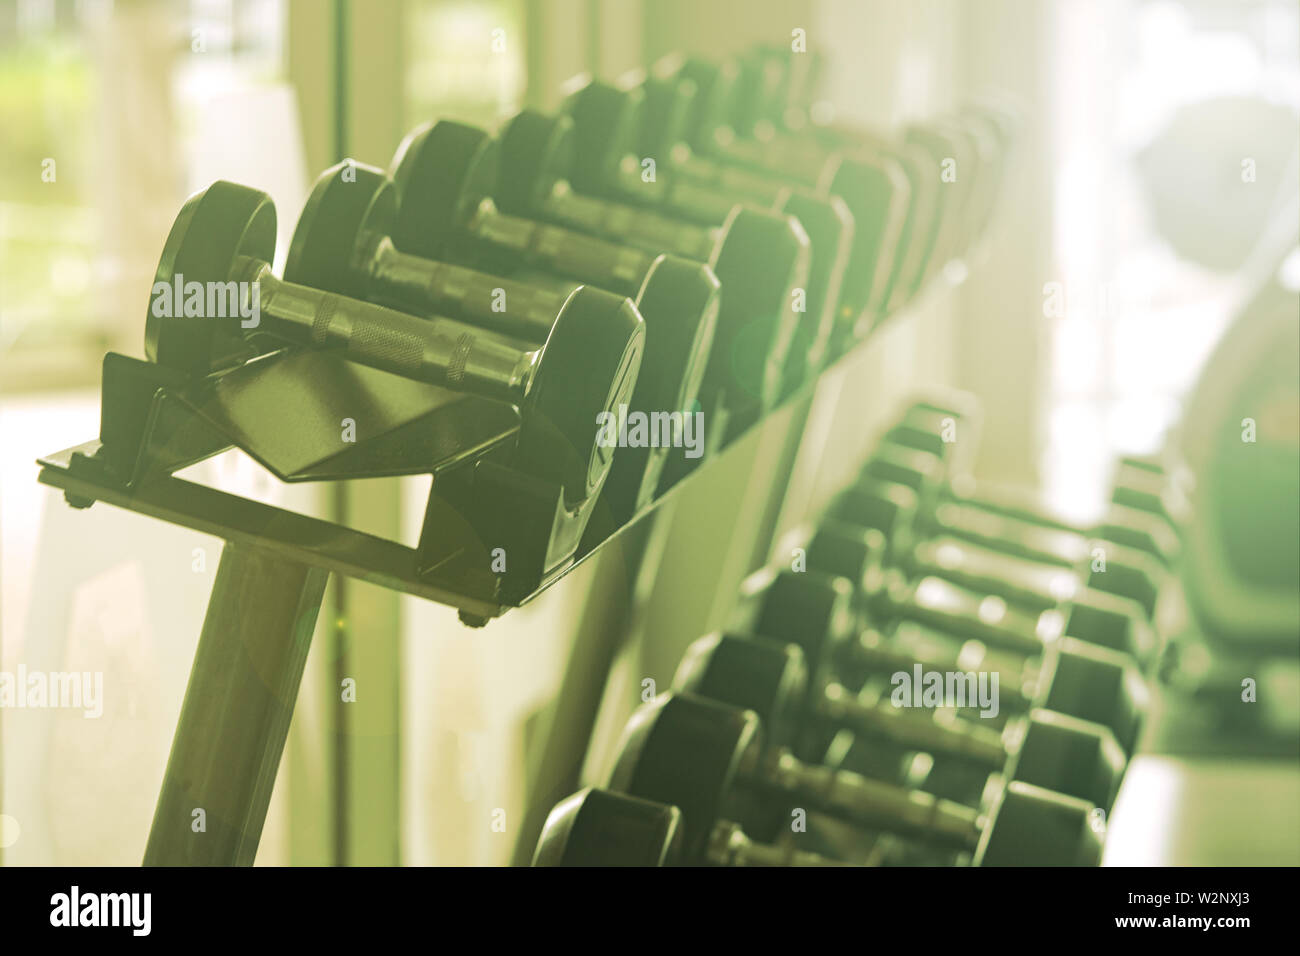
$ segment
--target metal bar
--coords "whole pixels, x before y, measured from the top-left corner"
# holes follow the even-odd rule
[[[39,480],[83,498],[100,501],[232,541],[264,547],[288,560],[316,566],[488,617],[496,617],[505,610],[496,603],[458,595],[419,576],[417,553],[413,548],[321,520],[269,506],[174,477],[160,480],[129,494],[111,486],[75,477],[60,466],[45,464],[38,476]]]
[[[144,865],[252,865],[289,726],[328,573],[257,547],[227,542],[222,555],[175,734],[145,854]]]

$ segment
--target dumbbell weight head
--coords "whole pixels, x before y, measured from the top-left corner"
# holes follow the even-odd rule
[[[840,297],[841,315],[837,318],[836,329],[852,328],[860,314],[875,315],[882,311],[910,199],[910,188],[900,167],[890,158],[858,158],[837,154],[817,163],[802,180],[818,197],[840,196],[853,218],[855,231]],[[679,134],[690,148],[707,158],[720,151],[725,161],[726,151],[720,145],[734,141],[730,118],[736,98],[735,86],[741,72],[731,60],[715,64],[696,58],[668,57],[658,63],[653,72],[658,88],[646,98],[669,95],[689,100],[687,109],[659,110],[684,117]],[[714,161],[710,166],[722,184],[739,182],[758,201],[769,201],[791,182],[790,173],[759,166],[753,170]],[[658,147],[660,153],[673,153],[674,145],[665,143]],[[671,136],[679,133],[670,127],[664,132]]]
[[[621,196],[631,199],[630,191],[610,188],[613,183],[634,182],[646,205],[659,203],[665,190],[660,184],[657,167],[655,177],[644,176],[638,157],[653,158],[639,151],[641,128],[646,121],[644,96],[640,90],[626,90],[583,74],[573,77],[566,86],[566,96],[560,111],[573,135],[572,156],[558,158],[551,166],[579,192],[596,196]],[[719,220],[730,210],[719,207]]]
[[[318,178],[300,216],[286,261],[285,276],[288,280],[420,314],[442,314],[467,321],[494,332],[533,342],[546,340],[559,309],[578,283],[533,284],[399,251],[391,240],[399,210],[397,189],[383,170],[347,159],[327,170]]]
[[[587,788],[560,802],[551,811],[543,827],[532,862],[532,866],[672,866],[680,862],[683,825],[681,811],[673,806],[597,788]]]
[[[831,347],[837,336],[837,323],[851,325],[857,315],[851,309],[841,314],[841,293],[854,248],[853,216],[844,200],[834,195],[821,197],[804,188],[792,188],[772,180],[763,196],[736,194],[718,204],[712,199],[729,195],[724,185],[695,188],[681,181],[677,168],[667,168],[648,185],[641,173],[635,138],[627,132],[645,120],[647,95],[641,87],[620,88],[584,77],[576,78],[565,107],[580,148],[576,151],[587,159],[565,166],[566,150],[549,150],[558,159],[550,177],[558,181],[566,174],[579,192],[612,196],[643,204],[663,204],[672,212],[700,207],[711,208],[719,222],[730,212],[731,200],[769,202],[772,209],[798,218],[810,240],[809,274],[794,342],[788,353],[783,394],[788,394],[832,357]],[[638,218],[634,227],[641,235],[627,237],[633,243],[678,243],[681,230],[695,227],[663,227],[663,218],[654,213]],[[509,179],[527,178],[523,168]],[[548,194],[555,188],[549,184],[539,191]],[[607,220],[594,228],[611,229]],[[542,155],[542,150],[532,149],[528,155]],[[674,112],[670,105],[658,109]]]
[[[1038,708],[1009,722],[1001,733],[972,721],[938,721],[930,710],[913,711],[873,693],[866,700],[856,699],[844,687],[825,678],[826,670],[814,658],[810,668],[797,645],[738,635],[713,634],[697,640],[688,649],[674,679],[674,688],[756,712],[772,741],[789,741],[803,729],[843,728],[902,746],[954,759],[1091,801],[1095,805],[1110,809],[1127,761],[1110,730],[1080,719]]]
[[[724,296],[719,348],[731,352],[740,380],[753,382],[748,391],[767,403],[788,393],[825,360],[852,238],[852,218],[842,200],[818,199],[805,192],[785,191],[776,211],[796,218],[808,236],[808,269],[802,304],[793,301],[796,286],[756,281],[765,274],[779,280],[789,275],[788,221],[758,216],[753,210],[734,214],[734,204],[725,204],[723,226],[706,254],[731,294]],[[648,249],[662,244],[681,253],[702,247],[700,227],[676,222],[657,213],[563,193],[566,177],[573,173],[579,189],[597,195],[622,195],[592,183],[597,174],[611,175],[629,160],[625,133],[637,111],[638,96],[591,80],[570,94],[567,105],[573,116],[551,116],[523,110],[502,129],[498,205],[517,215],[538,215]],[[796,313],[788,327],[777,321],[769,339],[763,323],[753,320],[771,313],[774,306]],[[760,354],[771,359],[761,369],[754,366]],[[748,300],[731,308],[732,300],[740,294]],[[742,344],[733,329],[743,321]],[[587,156],[585,164],[573,160],[575,154]],[[575,136],[581,149],[571,148]]]
[[[918,508],[918,499],[915,493],[905,486],[865,479],[840,493],[832,503],[830,514],[832,520],[862,528],[876,529],[884,535],[886,543],[885,561],[895,565],[904,560],[914,546],[914,529]]]
[[[1148,703],[1146,687],[1130,656],[1060,635],[1025,653],[1043,657],[1037,673],[1025,674],[1023,662],[1013,666],[1010,680],[998,679],[1003,709],[1022,710],[1038,707],[1060,711],[1092,726],[1071,728],[1092,739],[1090,763],[1103,769],[1086,780],[1108,780],[1108,768],[1113,765],[1111,744],[1118,744],[1124,754],[1132,753]],[[809,662],[814,681],[843,680],[852,687],[861,684],[865,671],[883,675],[913,666],[908,656],[896,657],[880,646],[878,633],[871,629],[847,637],[826,608],[841,606],[850,585],[847,579],[811,568],[802,572],[781,571],[757,594],[751,597],[744,620],[755,622],[751,632],[797,645]],[[940,642],[959,646],[958,627],[943,627],[959,614],[975,619],[969,627],[973,634],[980,631],[977,605],[959,611],[961,594],[950,595],[944,583],[936,580],[922,595],[933,602],[933,621],[949,634],[935,633]],[[991,668],[963,659],[956,647],[946,659],[935,656],[915,661],[929,670],[966,672]],[[1087,794],[1100,806],[1115,793],[1107,784]],[[821,740],[804,740],[803,755],[819,752]],[[1115,626],[1116,621],[1103,613],[1098,628]],[[1053,789],[1068,789],[1059,777],[1051,779]],[[1002,675],[1006,669],[1000,664],[992,669]],[[1044,729],[1037,739],[1045,739],[1050,733]]]
[[[794,343],[788,351],[783,392],[788,394],[838,356],[837,342],[852,335],[853,310],[841,306],[843,285],[851,263],[855,232],[853,216],[844,200],[836,194],[823,199],[801,190],[787,192],[779,207],[779,211],[794,216],[804,228],[810,240],[809,272],[802,314],[807,318],[796,325]]]
[[[410,134],[399,149],[394,177],[403,196],[393,239],[398,248],[433,258],[448,253],[447,244],[460,235],[479,248],[491,246],[493,258],[530,256],[530,264],[610,287],[642,277],[654,256],[599,238],[498,213],[488,197],[499,180],[499,157],[482,131],[445,121]],[[792,289],[806,285],[809,239],[794,218],[752,209],[736,209],[722,228],[709,264],[725,288],[703,389],[707,394],[722,391],[734,398],[736,430],[747,427],[780,397],[785,356],[799,315],[792,309]],[[420,224],[450,206],[462,219],[427,230]],[[706,408],[713,407],[709,398],[701,398]]]
[[[318,181],[298,222],[285,271],[286,279],[424,314],[439,309],[489,330],[535,342],[545,341],[574,285],[544,284],[502,277],[397,251],[390,239],[398,213],[395,187],[381,170],[348,161],[326,171]],[[696,396],[705,368],[720,304],[717,279],[706,266],[663,255],[652,262],[636,294],[636,302],[646,322],[647,336],[641,372],[627,410],[662,417],[685,408]],[[602,499],[611,520],[592,522],[606,534],[652,498],[671,444],[656,434],[654,446],[639,445],[620,449]],[[507,307],[498,310],[497,295]]]
[[[811,667],[798,645],[758,636],[716,633],[699,638],[689,646],[674,677],[673,688],[756,712],[773,745],[790,745],[802,730],[825,725],[843,726],[864,735],[895,740],[926,750],[960,756],[996,772],[1007,763],[1007,754],[999,733],[965,721],[946,726],[934,722],[929,713],[913,713],[881,703],[869,707],[859,705],[843,687],[830,680],[821,666]]]
[[[1085,800],[1073,798],[1022,782],[1011,782],[1006,786],[975,857],[976,864],[983,866],[1095,866],[1100,865],[1105,832],[1104,817],[1096,812]]]
[[[877,314],[897,311],[918,291],[925,272],[925,255],[942,211],[939,177],[934,175],[923,149],[892,143],[881,136],[855,130],[855,135],[830,138],[807,126],[802,106],[791,104],[789,97],[804,81],[792,77],[794,65],[808,63],[809,57],[790,58],[786,52],[761,49],[741,58],[741,89],[730,128],[743,138],[726,144],[727,154],[754,165],[781,170],[813,182],[820,180],[825,162],[838,152],[901,170],[907,182],[910,196],[898,235],[890,247],[894,255],[893,267],[889,270],[872,311]],[[788,127],[792,119],[798,128],[792,133]]]
[[[1026,506],[1022,489],[977,485],[966,472],[967,464],[954,464],[950,486],[947,459],[950,454],[931,433],[943,424],[917,425],[911,414],[908,421],[899,424],[874,451],[863,471],[864,476],[906,484],[920,495],[922,514],[932,516],[944,501],[1048,529],[1053,533],[1042,540],[1049,556],[1060,551],[1060,547],[1051,547],[1052,540],[1059,540],[1059,532],[1096,537],[1147,555],[1167,567],[1178,550],[1177,540],[1166,520],[1146,509],[1113,503],[1099,524],[1084,528]],[[955,412],[948,413],[956,423],[956,434],[968,436],[975,419]],[[976,442],[964,441],[969,450]]]
[[[274,209],[265,193],[219,181],[188,200],[168,237],[158,275],[173,279],[176,263],[206,266],[185,279],[202,283],[242,283],[261,305],[256,334],[281,343],[344,349],[348,359],[429,384],[455,388],[518,405],[522,418],[515,450],[516,467],[563,487],[567,502],[583,502],[597,492],[609,468],[611,450],[596,442],[595,416],[626,401],[635,385],[645,332],[639,315],[628,300],[592,289],[579,289],[566,302],[543,348],[532,351],[454,320],[423,318],[273,277],[266,255],[273,254],[273,242],[249,243],[245,236],[274,235]],[[205,315],[184,320],[239,331],[239,317]],[[175,322],[146,329],[155,342],[173,333]]]
[[[1005,129],[994,135],[980,122],[967,122],[965,116],[912,128],[903,144],[890,144],[868,131],[841,126],[810,125],[807,120],[810,91],[805,81],[766,84],[776,96],[788,93],[784,104],[774,104],[765,111],[769,117],[780,112],[785,118],[783,125],[800,133],[794,144],[806,154],[820,141],[824,149],[864,150],[887,153],[907,167],[907,175],[913,189],[923,194],[913,200],[925,209],[906,230],[906,267],[896,271],[892,304],[899,305],[914,293],[924,275],[915,267],[922,266],[928,275],[962,250],[982,228],[996,192],[997,168],[1006,139]],[[781,51],[768,51],[762,55],[786,68],[813,62],[808,56],[792,57]],[[954,178],[940,177],[946,163],[956,163],[963,172]]]
[[[680,692],[669,692],[640,707],[628,722],[610,781],[611,788],[678,806],[685,816],[687,857],[698,856],[715,820],[728,819],[738,807],[747,816],[746,806],[790,799],[806,801],[808,807],[871,829],[881,828],[924,835],[928,839],[970,849],[977,844],[982,821],[974,810],[859,776],[805,765],[782,748],[765,745],[760,720],[753,712]]]
[[[238,260],[251,259],[270,262],[274,256],[276,237],[276,213],[270,198],[230,184],[217,183],[187,200],[173,224],[156,270],[155,283],[170,289],[177,281],[189,282],[228,281],[238,270]],[[159,315],[167,310],[159,309],[151,295],[145,326],[145,352],[152,361],[196,376],[239,364],[256,352],[248,341],[229,323],[180,314]],[[219,200],[229,193],[237,200],[226,204]]]
[[[1026,608],[1041,610],[1104,593],[1131,602],[1130,609],[1149,619],[1153,615],[1164,570],[1146,552],[1101,540],[1090,540],[1077,532],[1036,525],[962,501],[942,500],[928,510],[920,505],[920,495],[934,502],[936,471],[925,454],[892,447],[874,456],[863,471],[865,477],[839,497],[832,515],[840,521],[879,528],[897,544],[888,553],[889,560],[913,577],[936,575],[967,587],[989,590]],[[1147,660],[1150,631],[1135,625],[1131,636],[1140,641],[1127,649]],[[900,511],[903,498],[909,505]]]
[[[646,251],[502,212],[493,201],[502,181],[500,143],[477,127],[446,120],[414,129],[399,146],[393,165],[393,176],[401,199],[392,237],[397,249],[427,258],[468,263],[492,272],[507,272],[522,266],[536,268],[627,294],[641,283],[651,262],[662,250]],[[528,186],[512,186],[512,195]]]
[[[683,863],[728,866],[840,866],[845,864],[788,846],[782,847],[760,845],[749,839],[734,822],[717,821],[707,837],[703,858],[684,860],[681,849],[682,814],[676,807],[601,788],[588,788],[554,806],[543,828],[532,864],[538,866],[675,866]]]

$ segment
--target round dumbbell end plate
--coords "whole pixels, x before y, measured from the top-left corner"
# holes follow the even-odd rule
[[[319,178],[306,203],[295,230],[284,271],[285,280],[359,299],[367,298],[367,277],[354,266],[354,255],[359,239],[368,234],[389,234],[396,216],[397,207],[396,192],[386,174],[377,168],[346,161],[329,169]]]
[[[677,806],[682,810],[686,826],[684,838],[688,863],[699,857],[715,821],[723,814],[743,758],[750,748],[760,745],[759,719],[755,713],[683,693],[665,693],[637,709],[626,726],[609,784],[611,789]]]
[[[444,258],[447,244],[466,226],[484,198],[490,194],[496,183],[496,149],[488,135],[473,126],[447,121],[414,130],[400,145],[394,161],[393,178],[398,190],[399,208],[392,235],[394,245],[400,250],[430,258]]]
[[[273,261],[276,237],[276,217],[273,203],[266,193],[233,183],[219,181],[189,198],[176,218],[161,255],[154,282],[167,285],[171,298],[175,298],[175,281],[181,276],[185,285],[229,282],[237,256],[269,262]],[[231,319],[237,316],[185,316],[184,296],[167,310],[151,296],[146,318],[145,348],[147,356],[153,361],[194,374],[205,374],[216,367],[224,354],[231,350],[237,334],[222,328],[222,319]],[[238,309],[238,300],[232,303],[226,295],[226,304]],[[161,311],[172,311],[172,316],[154,314]]]
[[[722,314],[718,328],[717,359],[726,363],[732,380],[725,385],[758,399],[768,406],[780,397],[786,350],[790,344],[799,315],[793,308],[793,290],[807,283],[810,251],[806,233],[794,218],[747,207],[737,207],[726,221],[711,264],[723,288]]]
[[[598,440],[608,430],[601,427],[607,413],[616,421],[620,405],[629,403],[640,369],[645,340],[644,322],[630,300],[587,286],[575,290],[562,308],[543,350],[528,397],[517,453],[525,469],[562,485],[569,505],[584,501],[599,488],[611,464],[615,448]]]
[[[637,152],[637,138],[642,125],[643,93],[637,89],[623,89],[593,80],[569,96],[565,108],[573,120],[575,150],[567,176],[579,191],[598,194],[608,188],[610,181],[618,174],[618,165],[624,157]]]
[[[566,117],[550,116],[534,110],[524,110],[511,119],[501,130],[498,144],[499,156],[494,200],[501,210],[509,214],[525,216],[534,214],[558,180],[566,178],[573,161],[572,122]]]

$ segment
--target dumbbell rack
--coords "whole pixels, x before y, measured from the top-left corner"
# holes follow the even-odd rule
[[[225,541],[173,743],[144,861],[146,865],[252,865],[328,576],[335,572],[459,609],[464,621],[479,625],[535,598],[726,457],[726,448],[709,458],[600,542],[583,541],[570,562],[542,578],[467,570],[453,558],[482,544],[462,521],[435,522],[432,503],[418,548],[176,477],[176,472],[232,448],[240,449],[285,482],[330,481],[422,474],[475,466],[512,441],[519,419],[511,406],[409,381],[354,364],[328,351],[286,349],[219,376],[195,380],[154,363],[110,353],[104,359],[100,438],[39,458],[39,482],[61,489],[70,505],[84,509],[97,501],[221,538]],[[324,458],[312,448],[337,447],[339,409],[362,407],[382,413],[385,430]],[[867,342],[865,338],[804,382],[769,412],[807,402],[821,379],[848,361]],[[207,819],[202,839],[193,839],[192,814],[201,807]],[[762,426],[762,420],[728,442],[728,449]],[[333,442],[310,441],[329,432]],[[430,464],[429,445],[439,452]]]

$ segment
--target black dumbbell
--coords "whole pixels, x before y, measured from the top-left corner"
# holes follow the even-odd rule
[[[1028,612],[1045,612],[1073,604],[1102,602],[1106,607],[1119,607],[1118,601],[1148,620],[1152,616],[1164,576],[1162,568],[1145,553],[1112,542],[1020,522],[987,510],[945,501],[927,515],[912,487],[874,476],[862,479],[835,499],[830,512],[835,521],[881,530],[887,538],[886,558],[908,578],[937,576],[1002,597]],[[1145,656],[1153,650],[1154,634],[1148,629],[1134,634],[1148,640],[1147,648],[1122,648]]]
[[[595,195],[568,180],[570,173],[594,165],[594,152],[617,153],[616,137],[634,108],[627,95],[616,91],[613,100],[603,95],[613,89],[592,81],[570,95],[566,103],[569,113],[553,116],[526,109],[505,124],[500,135],[502,159],[496,204],[507,213],[544,219],[643,249],[683,249],[700,258],[711,258],[719,230],[742,202],[731,202],[725,193],[712,195],[719,216],[709,226],[673,219],[658,210],[628,205],[617,196]],[[780,374],[779,398],[785,396],[823,364],[852,236],[852,216],[839,198],[820,199],[805,192],[787,190],[765,208],[796,218],[810,242],[804,302],[793,302],[793,289],[785,289],[790,314],[798,319],[787,330],[778,324],[772,337],[772,367],[763,374]],[[711,380],[725,379],[737,354],[755,350],[753,339],[766,337],[754,316],[766,315],[764,303],[774,301],[770,292],[731,306],[724,294],[724,333],[718,344]],[[739,275],[740,262],[727,269],[733,283],[754,281]]]
[[[534,853],[532,866],[666,866],[679,864],[681,852],[682,815],[676,807],[596,788],[587,788],[557,803],[548,815]]]
[[[746,190],[760,202],[787,184],[790,171],[752,170],[716,162],[717,144],[730,138],[729,119],[734,107],[738,71],[730,60],[716,65],[697,58],[671,56],[659,61],[642,81],[647,116],[653,118],[643,132],[642,155],[671,157],[673,171],[683,176],[699,175],[702,189],[713,183],[729,183],[737,190]],[[864,314],[873,317],[883,310],[911,197],[905,171],[888,156],[834,154],[813,174],[801,180],[819,195],[839,195],[853,214],[855,231],[851,258],[841,292],[842,326]]]
[[[615,179],[635,160],[628,145],[641,113],[639,95],[579,76],[580,85],[565,100],[566,115],[552,117],[527,109],[508,123],[501,135],[505,159],[497,202],[504,211],[537,217],[647,249],[667,248],[707,258],[718,228],[737,205],[756,200],[717,189],[691,196],[691,201],[648,203],[647,196],[661,196],[673,177],[667,169],[641,190],[603,189],[606,180]],[[810,261],[802,313],[786,355],[782,394],[788,394],[829,358],[828,352],[853,239],[853,217],[839,196],[819,197],[807,190],[785,187],[762,199],[760,205],[797,218],[810,240]],[[706,224],[665,214],[680,215],[684,203]],[[700,216],[699,209],[712,210],[712,218]]]
[[[907,229],[906,262],[898,271],[895,287],[900,303],[915,293],[922,281],[969,247],[991,218],[1015,125],[1005,113],[974,107],[954,117],[908,127],[900,143],[891,143],[873,131],[840,126],[821,126],[808,122],[808,107],[811,91],[807,83],[791,84],[785,75],[792,67],[810,62],[807,56],[792,57],[790,52],[762,47],[741,60],[745,89],[771,98],[766,104],[756,103],[750,112],[757,120],[738,129],[757,142],[730,144],[733,153],[766,156],[770,161],[808,170],[832,150],[888,155],[904,166],[914,191],[915,213]],[[947,162],[955,162],[956,179],[940,178]]]
[[[818,810],[868,828],[883,828],[969,851],[981,863],[992,844],[999,859],[1004,846],[1025,846],[1031,843],[1023,825],[1043,826],[1037,815],[1053,818],[1052,830],[1074,832],[1076,842],[1064,848],[1056,839],[1057,863],[1096,863],[1101,846],[1087,802],[1017,784],[1014,802],[998,801],[995,819],[1007,832],[994,839],[982,815],[970,808],[868,778],[803,764],[781,747],[765,746],[760,718],[753,712],[685,694],[665,693],[639,708],[628,721],[610,781],[610,788],[679,807],[684,817],[683,848],[687,860],[704,859],[718,820],[732,819],[732,811],[753,799],[765,804],[795,798]],[[1032,814],[1021,803],[1034,806]]]
[[[490,271],[506,271],[524,265],[604,286],[641,282],[655,255],[632,247],[499,211],[492,199],[500,184],[499,165],[511,128],[504,131],[500,149],[481,129],[445,121],[413,131],[399,147],[393,169],[401,200],[392,236],[398,250],[427,258],[470,262]],[[796,316],[792,310],[790,290],[807,282],[808,239],[795,219],[750,208],[736,208],[719,233],[708,261],[723,285],[722,302],[706,379],[721,389],[719,377],[712,374],[722,351],[731,362],[730,348],[745,335],[754,334],[747,367],[727,370],[728,408],[735,407],[735,424],[720,429],[718,421],[709,422],[715,436],[751,424],[780,397],[782,371]]]
[[[685,863],[727,866],[838,866],[842,863],[792,847],[767,845],[750,840],[735,822],[717,821],[704,846],[702,857],[684,860],[682,850],[683,817],[678,807],[599,788],[588,788],[556,804],[546,819],[533,859],[533,866],[673,866]]]
[[[981,726],[981,720],[954,720],[955,709],[912,709],[911,699],[902,707],[887,699],[892,681],[868,680],[856,694],[835,679],[837,647],[817,644],[818,635],[805,631],[798,645],[778,634],[776,641],[732,635],[709,635],[690,646],[674,686],[757,711],[772,734],[787,733],[794,742],[807,730],[817,742],[811,752],[819,752],[829,729],[845,727],[860,735],[889,741],[896,746],[955,759],[993,773],[1004,769],[1011,777],[1081,798],[1108,809],[1116,794],[1128,759],[1109,728],[1043,707],[1055,678],[1070,686],[1088,682],[1090,659],[1071,654],[1052,656],[1038,694],[997,730]],[[929,671],[916,661],[896,663],[893,672],[912,678],[914,668]],[[982,702],[971,701],[964,705],[974,712]],[[889,669],[873,673],[888,678]]]
[[[572,281],[502,277],[398,251],[391,238],[399,207],[394,185],[382,170],[347,160],[329,169],[318,179],[299,219],[285,268],[285,279],[422,315],[445,315],[531,343],[546,341],[563,306],[578,285]],[[631,292],[646,324],[646,340],[640,376],[628,404],[630,410],[648,416],[680,415],[695,399],[706,364],[719,304],[719,282],[706,265],[661,255],[650,262],[642,278],[610,291]],[[654,447],[620,448],[602,495],[609,524],[620,526],[653,497],[671,442],[656,442]]]
[[[998,506],[945,491],[933,460],[929,454],[883,442],[864,468],[863,478],[836,502],[836,511],[852,520],[875,521],[881,506],[873,501],[882,497],[901,502],[897,522],[910,522],[902,549],[893,549],[892,554],[912,563],[912,571],[939,570],[945,561],[952,566],[952,574],[977,574],[982,566],[994,562],[1003,564],[1007,581],[1024,577],[1023,597],[1044,606],[1063,600],[1060,588],[1086,587],[1135,601],[1147,618],[1153,617],[1166,572],[1170,542],[1157,521],[1139,514],[1121,515],[1114,508],[1107,520],[1086,528],[1073,528],[1009,513],[1013,505]]]
[[[960,188],[944,180],[942,162],[957,159],[952,148],[939,158],[913,141],[894,143],[879,134],[856,130],[851,134],[817,129],[807,123],[805,110],[787,100],[790,54],[761,48],[739,58],[736,85],[740,93],[732,122],[716,131],[709,145],[738,161],[781,170],[810,177],[829,156],[840,153],[894,163],[903,170],[913,194],[898,239],[897,261],[882,292],[883,313],[898,309],[917,293],[925,279],[946,261],[939,238],[953,231],[953,222],[959,223],[967,246],[978,233],[995,200],[999,140],[991,139],[982,116],[971,122],[965,115],[928,124],[920,129],[943,130],[959,145],[969,140],[980,156],[977,165],[960,170]],[[974,201],[962,202],[969,195]]]
[[[675,688],[756,712],[776,742],[791,744],[806,730],[846,729],[869,739],[883,739],[898,747],[956,759],[975,767],[1081,798],[1108,809],[1118,789],[1126,761],[1108,730],[1049,710],[1035,709],[1006,723],[1000,732],[973,721],[935,719],[945,711],[915,710],[884,701],[880,693],[856,696],[826,674],[818,661],[808,659],[798,645],[756,636],[713,634],[698,639],[688,649],[674,679]]]
[[[735,628],[793,643],[848,687],[857,689],[870,674],[890,674],[919,665],[925,670],[999,672],[999,693],[1005,713],[1020,713],[1035,706],[1107,728],[1125,755],[1133,752],[1147,706],[1147,692],[1137,668],[1129,656],[1089,642],[1083,618],[1076,628],[1028,653],[1014,648],[1004,655],[981,638],[983,622],[973,624],[966,618],[980,613],[956,604],[942,580],[923,590],[921,600],[935,602],[916,614],[908,608],[876,627],[859,628],[853,618],[853,585],[834,568],[817,569],[818,554],[809,548],[809,570],[761,575],[747,583],[751,593],[733,618]],[[1108,621],[1096,627],[1099,632],[1112,623]]]
[[[1013,689],[1035,676],[1030,662],[1067,637],[1115,653],[1114,663],[1124,663],[1123,678],[1107,698],[1114,701],[1119,687],[1141,680],[1130,668],[1147,669],[1157,657],[1158,645],[1155,633],[1133,600],[1101,590],[1078,587],[1073,577],[1058,585],[1042,567],[1021,570],[1022,579],[1010,584],[995,581],[989,566],[970,577],[988,577],[995,590],[966,586],[936,574],[925,574],[912,578],[885,566],[885,536],[878,527],[832,520],[820,527],[807,548],[807,567],[845,578],[854,585],[854,604],[861,622],[867,625],[862,637],[874,654],[881,651],[877,628],[895,636],[910,631],[913,645],[934,646],[936,634],[948,634],[946,643],[980,648],[980,657],[997,662],[1000,671],[1025,675],[1011,682]],[[1016,594],[1029,588],[1035,572],[1041,591],[1074,589],[1068,599],[1053,607],[1042,607],[1040,601],[1016,601]],[[1134,715],[1114,723],[1099,716],[1103,711],[1092,710],[1080,715],[1110,725],[1127,751],[1131,749],[1141,723]],[[782,578],[780,584],[796,595],[798,589]],[[953,552],[963,549],[964,542],[951,542]]]
[[[968,402],[955,405],[951,395],[940,405],[922,401],[908,408],[897,425],[892,428],[867,466],[867,472],[911,485],[922,498],[922,506],[931,514],[942,501],[951,501],[1057,531],[1104,540],[1147,553],[1168,566],[1177,552],[1177,506],[1168,500],[1179,496],[1157,463],[1131,455],[1120,458],[1113,478],[1110,507],[1100,522],[1092,525],[1079,525],[1025,505],[1023,490],[979,486],[966,474],[976,442],[969,440],[979,417]],[[960,442],[944,442],[943,431],[959,428],[966,439]],[[1044,543],[1045,555],[1052,559],[1054,550],[1049,536]]]
[[[848,580],[812,571],[779,573],[760,586],[734,625],[797,644],[845,687],[857,690],[858,702],[874,709],[888,692],[894,674],[914,672],[997,673],[1000,715],[992,720],[975,702],[955,714],[999,727],[1015,716],[1036,710],[1050,726],[1023,748],[1019,774],[1024,779],[1090,795],[1093,802],[1108,810],[1142,725],[1147,703],[1147,689],[1130,657],[1070,637],[1057,641],[1036,658],[987,647],[984,643],[907,618],[856,631],[842,623],[853,592]],[[984,783],[972,763],[945,759],[939,754],[939,782],[925,788],[954,799],[977,802]],[[884,750],[866,745],[855,750],[853,768],[893,779],[896,768],[889,755],[901,752],[896,747]],[[801,752],[821,759],[833,742],[841,752],[847,744],[825,733],[807,735]],[[816,567],[816,555],[809,548],[809,567]],[[841,547],[841,561],[853,552]]]
[[[922,527],[936,534],[949,533],[1043,563],[1066,567],[1084,562],[1092,555],[1093,540],[1147,556],[1136,561],[1150,580],[1163,578],[1162,567],[1169,567],[1178,548],[1177,539],[1163,519],[1129,506],[1112,504],[1099,522],[1089,525],[1071,525],[1060,518],[1026,507],[1023,491],[989,489],[970,480],[948,480],[943,474],[941,463],[930,453],[886,439],[875,450],[863,469],[864,478],[903,484],[917,493],[917,516]],[[1156,596],[1151,592],[1140,600],[1146,603]]]
[[[470,325],[444,318],[423,318],[279,279],[271,273],[276,231],[274,205],[265,193],[221,180],[187,200],[171,229],[156,275],[156,282],[169,284],[182,274],[188,282],[242,283],[240,295],[257,297],[257,326],[247,332],[279,342],[321,349],[337,349],[350,360],[420,382],[447,387],[516,405],[522,417],[514,453],[516,467],[563,487],[567,503],[584,501],[597,493],[609,469],[612,451],[597,442],[596,416],[627,402],[635,385],[644,343],[644,324],[630,300],[585,286],[567,298],[543,347],[528,349]],[[146,326],[146,352],[153,360],[199,374],[214,369],[214,333],[235,337],[241,332],[238,312],[233,319],[211,315],[162,318],[151,307]]]

